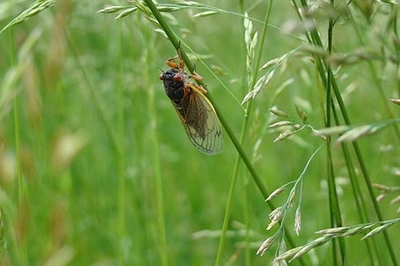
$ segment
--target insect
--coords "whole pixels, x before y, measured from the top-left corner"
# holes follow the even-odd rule
[[[208,155],[213,155],[222,152],[224,144],[223,134],[220,122],[212,104],[205,95],[208,92],[200,85],[195,84],[189,79],[200,80],[203,78],[195,72],[191,75],[185,72],[184,67],[184,62],[180,54],[180,49],[178,49],[178,55],[167,60],[166,64],[171,68],[166,71],[161,73],[159,77],[163,84],[166,94],[170,99],[184,127],[188,137],[192,144],[200,151]]]

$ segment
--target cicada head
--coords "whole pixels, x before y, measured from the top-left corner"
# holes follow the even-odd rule
[[[161,73],[159,78],[163,81],[163,84],[166,95],[175,103],[179,103],[182,99],[184,96],[184,80],[181,76],[178,69],[171,68],[165,72]]]

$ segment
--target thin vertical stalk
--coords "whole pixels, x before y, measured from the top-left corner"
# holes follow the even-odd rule
[[[122,81],[122,77],[120,77],[120,81],[118,85],[118,144],[119,148],[118,161],[118,236],[118,265],[125,265],[125,255],[124,240],[126,233],[126,228],[125,221],[126,217],[125,208],[126,195],[125,194],[126,190],[125,183],[125,152],[124,145],[125,127],[124,104],[124,91]],[[119,65],[120,73],[123,73],[122,56],[120,51]],[[119,40],[121,45],[121,40],[122,36]]]
[[[155,103],[154,88],[150,88],[147,90],[148,94],[148,101],[147,103],[150,116],[150,136],[152,144],[152,149],[151,149],[153,156],[152,160],[154,168],[155,174],[155,191],[157,214],[157,224],[159,236],[159,240],[160,244],[158,249],[160,254],[161,261],[161,265],[166,266],[168,265],[168,251],[166,234],[165,221],[164,205],[163,186],[163,180],[161,171],[161,167],[158,137],[157,134],[157,120]],[[148,52],[150,48],[145,52],[146,61],[154,62],[154,58],[149,58],[153,54]],[[146,67],[145,72],[147,76],[150,71],[148,68],[148,64],[144,64]],[[148,43],[155,44],[155,39],[153,37]],[[152,45],[151,51],[156,50],[155,45]],[[148,76],[145,80],[149,80]]]
[[[111,146],[113,150],[116,154],[120,153],[118,142],[114,133],[112,124],[107,120],[107,117],[103,107],[103,104],[99,96],[99,92],[94,87],[90,81],[85,68],[83,66],[80,60],[74,45],[69,35],[67,30],[65,30],[65,34],[67,37],[67,41],[68,45],[71,50],[73,57],[76,61],[79,71],[82,75],[84,81],[89,89],[91,95],[93,100],[94,105],[97,111],[104,126],[107,135],[112,145]]]
[[[336,186],[334,170],[333,165],[331,143],[331,138],[330,136],[326,138],[327,150],[327,160],[328,170],[327,175],[329,187],[329,196],[331,219],[331,227],[342,227],[342,220],[340,208]],[[329,65],[326,65],[327,74],[326,93],[327,97],[326,102],[326,112],[327,110],[326,125],[327,127],[331,127],[331,108],[334,108],[333,101],[331,95],[331,81],[333,77],[331,70]],[[346,265],[346,254],[345,243],[343,238],[339,238],[338,240],[334,239],[332,240],[333,244],[332,246],[334,265],[338,265],[337,260],[339,256],[337,253],[336,246],[335,242],[339,242],[341,262],[342,265]],[[328,34],[328,52],[331,53],[332,51],[333,33],[334,23],[333,19],[329,19]],[[330,3],[333,8],[334,5],[334,0],[331,0]]]
[[[14,127],[14,135],[15,139],[14,141],[16,157],[16,166],[18,185],[18,209],[20,213],[23,211],[24,198],[23,181],[21,165],[20,140],[20,132],[19,109],[19,104],[18,97],[16,94],[13,100]],[[20,257],[19,262],[23,265],[27,265],[27,254],[26,239],[22,239],[27,236],[21,235],[23,236],[16,240],[22,242],[17,243],[19,250]],[[10,52],[10,58],[11,66],[15,66],[15,53],[13,41],[13,33],[12,29],[9,30]]]

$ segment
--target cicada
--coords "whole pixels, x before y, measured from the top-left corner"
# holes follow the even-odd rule
[[[192,144],[200,151],[208,155],[213,155],[222,152],[224,144],[223,134],[220,122],[212,104],[205,94],[207,93],[203,86],[194,84],[191,80],[202,80],[201,76],[195,72],[191,74],[186,73],[184,69],[184,62],[181,57],[180,52],[178,48],[178,55],[167,60],[166,64],[171,68],[166,71],[161,73],[159,77],[162,80],[166,95],[169,97],[185,129],[187,135]]]

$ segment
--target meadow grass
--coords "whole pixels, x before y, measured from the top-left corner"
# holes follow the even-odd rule
[[[32,3],[25,1],[3,1],[0,13],[1,82],[0,93],[0,265],[265,265],[354,265],[397,265],[399,245],[399,119],[399,68],[398,7],[392,2],[340,1],[176,1],[155,3],[149,0],[134,2],[43,0]],[[216,156],[206,156],[191,145],[158,77],[167,59],[176,55],[179,41],[188,72],[199,72],[225,131],[225,150]]]

